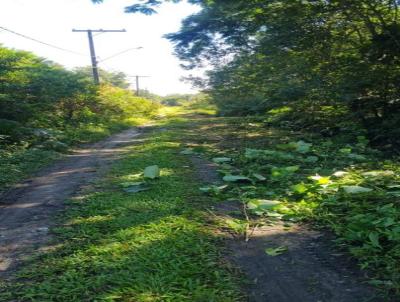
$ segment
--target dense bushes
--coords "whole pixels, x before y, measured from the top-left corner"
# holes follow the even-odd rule
[[[0,47],[0,109],[1,145],[5,147],[12,144],[32,146],[47,140],[56,139],[66,140],[69,144],[73,142],[66,137],[72,128],[76,133],[83,129],[116,127],[116,125],[127,125],[132,118],[148,116],[154,112],[156,105],[147,100],[133,96],[129,91],[120,88],[109,86],[105,84],[99,87],[93,85],[90,77],[80,70],[76,71],[69,71],[58,65],[27,52],[13,50]]]
[[[400,134],[395,126],[400,120],[400,90],[398,84],[400,78],[398,49],[400,33],[398,22],[398,8],[395,1],[372,1],[354,0],[350,1],[235,1],[235,4],[227,4],[222,1],[217,1],[197,16],[191,18],[191,35],[184,34],[192,43],[183,42],[183,32],[190,29],[186,26],[180,33],[170,36],[178,42],[178,49],[184,59],[190,51],[196,51],[198,57],[218,42],[220,37],[198,50],[191,46],[206,38],[198,31],[203,29],[214,34],[222,34],[236,55],[229,63],[217,68],[210,73],[209,89],[222,113],[231,115],[262,114],[265,110],[288,105],[297,113],[296,119],[307,127],[311,116],[316,120],[320,119],[320,114],[327,115],[321,108],[327,107],[338,108],[339,115],[334,112],[318,130],[328,131],[338,127],[338,121],[351,119],[362,126],[366,131],[372,143],[380,146],[389,144],[395,147],[400,145]],[[212,16],[219,24],[218,28],[205,23]],[[227,53],[217,52],[222,58]]]
[[[109,85],[105,83],[100,86],[93,85],[90,76],[81,69],[74,71],[67,70],[61,66],[28,52],[9,49],[0,46],[0,172],[9,173],[8,181],[0,179],[0,187],[23,175],[29,166],[29,161],[37,161],[38,154],[42,151],[43,162],[54,157],[51,151],[66,151],[68,147],[73,144],[97,140],[125,127],[135,124],[138,118],[150,117],[156,110],[158,105],[148,100],[137,97],[127,90]],[[121,73],[113,77],[111,73],[106,73],[111,83],[117,81],[122,85],[123,81]]]

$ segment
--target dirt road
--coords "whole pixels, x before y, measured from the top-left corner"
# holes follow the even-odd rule
[[[288,230],[278,224],[273,226],[265,226],[258,228],[247,242],[240,238],[226,234],[226,244],[228,252],[224,261],[230,262],[247,276],[248,283],[244,289],[250,302],[339,302],[390,301],[376,296],[375,291],[365,284],[365,279],[357,268],[346,260],[346,255],[339,254],[322,233],[311,230],[304,226],[298,225]],[[140,142],[140,131],[130,129],[91,146],[77,150],[66,158],[49,167],[0,198],[0,278],[7,278],[13,273],[24,258],[36,252],[48,249],[52,236],[48,231],[55,223],[54,218],[58,211],[63,209],[64,200],[77,194],[86,186],[107,170],[109,164],[125,152],[127,146]],[[218,166],[200,157],[192,157],[192,164],[200,182],[213,183],[221,179],[217,172]],[[218,215],[230,218],[231,213],[240,212],[240,208],[231,207],[236,204],[223,202],[211,209]],[[265,247],[287,246],[290,251],[278,257],[270,257],[265,254]]]
[[[75,151],[64,159],[41,171],[34,177],[24,182],[0,197],[0,278],[7,278],[24,258],[47,248],[52,235],[47,232],[54,222],[54,217],[57,212],[62,209],[64,201],[73,196],[107,169],[110,163],[125,151],[127,146],[135,142],[140,133],[137,129],[130,129],[112,136],[102,141]]]
[[[391,299],[380,297],[378,292],[366,284],[366,278],[345,252],[337,250],[332,241],[332,235],[311,229],[305,225],[295,224],[289,229],[285,228],[283,223],[257,227],[251,234],[249,242],[242,237],[229,233],[224,234],[227,251],[226,259],[246,275],[247,281],[244,290],[247,294],[247,302],[391,302]],[[206,184],[213,184],[220,180],[217,170],[218,165],[198,157],[192,157],[191,159],[199,180]],[[236,213],[240,213],[242,204],[234,201],[219,202],[212,210],[221,219],[235,219]],[[274,258],[265,254],[266,247],[279,247],[281,246],[288,247],[288,252]]]

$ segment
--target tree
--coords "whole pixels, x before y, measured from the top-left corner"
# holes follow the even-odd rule
[[[117,72],[107,71],[103,69],[99,68],[98,69],[101,83],[103,83],[115,86],[124,89],[128,89],[130,85],[126,74],[122,72],[118,71]],[[75,72],[81,75],[91,79],[92,77],[92,68],[91,66],[87,66],[85,67],[80,67],[75,69]]]
[[[306,108],[311,113],[309,123],[313,123],[324,108],[332,107],[344,117],[360,121],[376,143],[398,143],[400,135],[397,125],[400,121],[399,53],[400,45],[399,0],[237,0],[233,1],[219,0],[193,0],[188,2],[199,5],[201,10],[185,19],[179,32],[165,36],[174,43],[177,56],[183,61],[186,68],[193,68],[209,64],[214,67],[205,86],[214,98],[221,111],[228,114],[246,114],[263,113],[268,108],[285,105],[302,110]],[[126,8],[126,12],[154,13],[159,5],[165,2],[178,2],[180,1],[138,1]]]

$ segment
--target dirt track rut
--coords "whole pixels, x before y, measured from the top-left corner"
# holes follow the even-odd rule
[[[36,176],[20,184],[0,197],[0,278],[6,278],[15,270],[24,258],[36,252],[47,249],[52,235],[48,233],[49,227],[54,224],[54,215],[63,208],[64,201],[73,196],[107,169],[109,163],[125,152],[127,145],[133,144],[141,133],[138,129],[129,129],[123,132],[116,134],[102,141],[74,151],[72,154],[39,172]]]

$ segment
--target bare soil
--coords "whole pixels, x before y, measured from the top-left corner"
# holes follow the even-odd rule
[[[112,136],[100,142],[86,146],[77,150],[49,167],[42,170],[35,176],[16,186],[0,197],[0,278],[10,277],[24,259],[38,252],[44,251],[50,248],[49,244],[52,237],[48,230],[55,224],[55,215],[64,208],[64,201],[75,195],[87,186],[106,170],[111,162],[126,151],[126,147],[138,141],[138,136],[142,133],[137,129],[129,129]]]
[[[366,278],[356,265],[345,252],[339,250],[332,242],[333,237],[330,233],[315,230],[306,225],[294,224],[288,229],[281,222],[256,228],[251,233],[250,239],[246,242],[244,238],[228,232],[224,234],[226,249],[226,258],[230,262],[247,276],[247,283],[244,287],[249,302],[344,302],[389,301],[388,299],[380,298],[375,290],[366,284]],[[201,182],[211,184],[221,179],[218,175],[217,166],[204,159],[197,157],[192,157],[192,163]],[[227,201],[216,204],[212,210],[217,216],[227,218],[241,210],[240,202]],[[270,256],[266,254],[265,248],[287,247],[288,251],[278,256]]]

